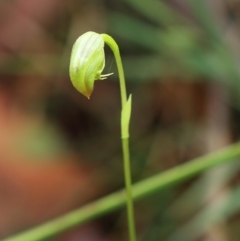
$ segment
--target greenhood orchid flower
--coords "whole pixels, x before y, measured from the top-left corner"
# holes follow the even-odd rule
[[[101,74],[105,66],[104,41],[102,35],[91,31],[82,35],[78,38],[73,46],[71,55],[69,72],[71,81],[74,87],[81,93],[89,99],[91,95],[94,87],[95,80],[102,80],[108,78],[106,77],[112,74],[107,74],[103,75]]]

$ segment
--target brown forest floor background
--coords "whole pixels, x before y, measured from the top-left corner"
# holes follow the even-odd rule
[[[0,2],[0,239],[34,226],[80,206],[90,201],[123,187],[123,181],[119,124],[120,99],[117,76],[113,57],[108,49],[105,72],[115,71],[114,76],[105,81],[98,82],[90,101],[82,96],[72,87],[68,75],[68,69],[71,47],[77,37],[86,31],[106,32],[114,37],[119,44],[123,57],[128,88],[128,92],[133,94],[133,113],[131,123],[131,148],[133,172],[133,180],[137,181],[170,168],[193,158],[221,148],[239,139],[240,127],[240,73],[239,69],[240,35],[240,6],[238,0],[214,1],[137,1],[133,0],[115,1],[106,1],[17,0]],[[199,211],[239,183],[239,165],[213,170],[179,186],[165,190],[136,204],[137,227],[141,240],[165,240]],[[79,240],[93,241],[106,240],[126,240],[126,226],[124,209],[68,232],[50,240],[70,241]],[[234,216],[225,219],[203,233],[195,240],[238,241],[239,214],[237,211]],[[189,191],[192,195],[184,195]]]

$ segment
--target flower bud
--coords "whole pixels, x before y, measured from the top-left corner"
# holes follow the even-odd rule
[[[101,74],[105,66],[104,41],[102,35],[94,32],[87,32],[78,38],[73,46],[70,62],[70,67],[69,71],[71,80],[74,87],[81,93],[89,99],[93,90],[95,80],[100,80],[107,79],[105,78],[111,74],[101,75]]]

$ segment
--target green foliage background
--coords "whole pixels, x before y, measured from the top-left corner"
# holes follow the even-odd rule
[[[36,1],[37,8],[23,0],[10,2],[2,1],[0,11],[4,15],[0,23],[0,55],[1,94],[0,103],[0,125],[2,137],[0,152],[2,171],[9,162],[13,164],[8,170],[10,178],[2,178],[2,184],[10,194],[5,196],[8,201],[0,203],[1,210],[6,210],[6,203],[10,202],[14,212],[6,211],[4,218],[0,234],[1,238],[27,229],[119,189],[123,187],[123,183],[119,121],[120,103],[117,75],[96,84],[95,89],[90,101],[79,95],[72,87],[68,75],[69,57],[72,45],[78,36],[89,30],[108,33],[118,42],[123,57],[123,61],[129,93],[133,95],[133,113],[131,121],[131,148],[133,176],[134,182],[139,181],[234,143],[239,140],[239,99],[240,83],[239,60],[240,47],[239,16],[239,2],[234,0],[209,1],[187,0],[183,1],[137,0],[109,1],[54,1],[48,6],[45,2]],[[169,187],[136,203],[136,219],[139,240],[193,241],[198,240],[239,240],[239,162],[235,162],[213,169],[173,187]],[[55,197],[61,201],[58,208],[53,211],[54,203],[49,210],[45,204],[49,193],[44,193],[45,200],[40,201],[38,189],[34,188],[37,197],[31,201],[26,194],[28,189],[19,189],[14,183],[14,176],[20,184],[23,171],[15,172],[13,166],[46,166],[39,178],[39,182],[46,178],[45,173],[54,162],[56,173],[64,163],[68,163],[78,174],[70,172],[69,176],[77,176],[76,180],[67,183],[65,189],[55,183],[52,189],[61,189],[63,194]],[[80,227],[50,240],[70,240],[76,237],[86,240],[93,240],[89,233],[85,234],[89,227],[96,236],[96,240],[127,240],[125,210],[121,209],[96,220],[87,226]],[[117,71],[110,51],[106,48],[107,58],[105,73]],[[28,205],[20,206],[10,200],[18,199],[29,200],[33,207],[30,211]],[[71,194],[65,191],[81,182],[82,188],[76,187]],[[49,178],[47,185],[37,186],[43,190],[53,181]],[[15,126],[3,124],[7,115],[7,124],[16,121]],[[27,215],[37,210],[44,215]],[[19,209],[23,210],[28,218],[24,218]],[[51,176],[57,175],[53,170]]]

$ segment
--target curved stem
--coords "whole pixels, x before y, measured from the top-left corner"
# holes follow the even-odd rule
[[[121,59],[119,48],[117,44],[114,39],[110,36],[106,34],[101,34],[104,40],[104,41],[110,48],[113,52],[116,62],[118,70],[119,77],[120,83],[120,89],[121,97],[122,109],[127,100],[126,89],[125,81],[124,72]]]
[[[122,64],[119,48],[117,44],[114,39],[110,36],[106,34],[102,34],[105,43],[110,47],[114,54],[118,70],[119,77],[120,83],[121,101],[122,105],[121,118],[122,145],[124,165],[124,173],[126,190],[127,206],[128,227],[129,229],[129,241],[136,241],[136,236],[134,216],[134,211],[132,193],[131,170],[130,160],[129,147],[129,134],[128,134],[131,106],[127,111],[125,107],[127,104],[127,100],[126,87],[123,67]],[[131,97],[130,100],[131,102]]]

